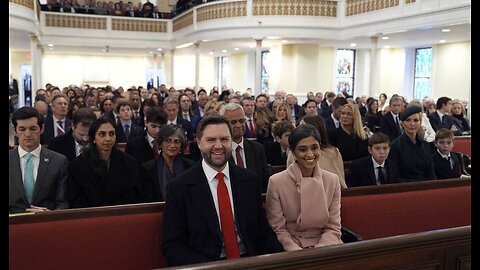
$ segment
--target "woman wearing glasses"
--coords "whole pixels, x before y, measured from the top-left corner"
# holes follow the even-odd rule
[[[184,131],[180,125],[164,125],[160,130],[157,138],[154,142],[157,146],[160,152],[157,158],[142,164],[142,170],[143,180],[142,189],[144,202],[165,201],[165,192],[167,184],[174,178],[182,173],[192,166],[196,162],[179,156],[186,146],[187,142]]]

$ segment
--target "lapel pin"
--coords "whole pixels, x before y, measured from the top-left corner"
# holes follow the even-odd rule
[[[49,162],[49,159],[48,158],[44,158],[44,162]]]

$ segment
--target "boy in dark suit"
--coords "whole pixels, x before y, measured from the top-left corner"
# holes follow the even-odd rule
[[[288,154],[287,150],[289,146],[288,141],[289,136],[291,132],[295,127],[293,126],[292,122],[287,120],[279,121],[272,124],[272,132],[274,136],[275,141],[273,142],[266,143],[265,148],[267,159],[267,163],[273,166],[286,165],[287,156]]]
[[[369,139],[369,143],[368,150],[371,155],[357,160],[353,161],[346,177],[346,182],[348,187],[376,185],[395,183],[401,182],[399,178],[398,169],[395,163],[391,162],[387,159],[390,151],[389,140],[388,136],[380,132],[376,132]]]
[[[456,178],[460,177],[462,173],[460,159],[461,157],[459,153],[452,152],[454,145],[454,131],[444,128],[440,128],[436,133],[435,139],[434,143],[437,149],[432,155],[432,159],[434,164],[435,172],[437,176],[437,179],[443,179]]]

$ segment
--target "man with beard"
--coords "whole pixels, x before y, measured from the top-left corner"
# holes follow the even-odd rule
[[[196,137],[202,157],[193,167],[176,178],[167,185],[165,206],[163,220],[163,233],[162,252],[168,266],[182,265],[265,254],[284,251],[268,223],[262,205],[260,179],[254,174],[237,166],[229,160],[232,152],[232,131],[229,120],[222,116],[214,115],[208,115],[200,121]]]
[[[65,155],[69,161],[76,157],[80,155],[83,149],[89,144],[89,140],[88,131],[92,123],[97,119],[95,114],[91,108],[85,108],[80,109],[73,114],[72,119],[72,129],[65,134],[51,139],[51,140],[48,146],[49,149],[61,154]]]

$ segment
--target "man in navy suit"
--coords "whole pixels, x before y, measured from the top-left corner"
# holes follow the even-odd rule
[[[10,150],[9,155],[9,213],[32,212],[47,211],[51,210],[68,208],[68,203],[65,197],[66,188],[66,184],[68,176],[68,162],[65,156],[45,148],[40,145],[40,136],[43,131],[44,117],[35,109],[31,107],[22,107],[12,114],[12,121],[15,135],[19,140],[19,147]]]
[[[125,152],[130,154],[136,158],[139,164],[142,164],[148,161],[155,159],[159,154],[159,150],[154,146],[154,141],[157,137],[161,127],[166,124],[167,120],[166,115],[162,108],[155,107],[151,107],[146,111],[145,130],[143,135],[137,137],[127,142]]]
[[[325,125],[329,136],[333,136],[329,135],[340,126],[340,117],[341,111],[343,106],[348,103],[347,99],[343,97],[337,97],[333,100],[332,105],[332,112],[329,116],[325,118]]]
[[[429,120],[432,127],[435,132],[442,128],[445,128],[453,131],[455,136],[462,136],[462,129],[450,115],[452,106],[452,100],[447,97],[440,97],[436,104],[437,108],[436,112],[432,113],[428,115]]]
[[[57,137],[53,138],[50,142],[48,146],[49,149],[61,154],[65,155],[69,161],[80,155],[83,149],[88,146],[89,142],[88,130],[93,122],[97,119],[95,114],[91,108],[84,107],[80,109],[73,114],[72,121],[72,129],[64,135]]]
[[[348,187],[376,185],[389,184],[401,182],[399,177],[398,168],[395,163],[388,160],[388,156],[390,150],[388,137],[384,134],[380,132],[376,132],[369,139],[368,151],[371,152],[369,156],[353,161],[346,177],[346,182]]]
[[[222,116],[214,115],[208,115],[201,120],[198,127],[197,140],[202,156],[202,160],[196,163],[193,167],[174,179],[167,185],[163,224],[162,252],[168,266],[182,265],[249,256],[253,256],[283,251],[283,248],[267,221],[262,205],[260,181],[257,176],[245,169],[240,168],[229,161],[232,151],[232,129],[228,120]],[[227,227],[223,224],[227,224],[224,212],[228,212],[229,222]],[[236,256],[231,256],[233,247]]]
[[[381,117],[380,122],[380,131],[389,137],[389,140],[392,141],[398,137],[402,134],[402,130],[400,126],[400,122],[399,115],[402,107],[403,101],[399,96],[392,96],[389,102],[390,111]]]
[[[119,116],[115,132],[116,134],[116,143],[126,143],[131,140],[139,136],[143,133],[143,128],[136,124],[134,120],[133,115],[132,109],[130,103],[126,102],[127,101],[122,101],[116,106],[116,110]]]
[[[70,131],[71,127],[71,119],[67,118],[68,106],[68,100],[65,94],[58,94],[51,100],[52,106],[52,114],[48,114],[45,120],[45,125],[44,130],[41,136],[41,145],[48,145],[51,139],[65,134]]]
[[[243,108],[240,104],[232,103],[228,103],[220,110],[219,114],[224,116],[229,120],[232,127],[232,146],[234,153],[231,158],[231,161],[235,164],[252,172],[259,176],[262,181],[262,192],[266,192],[271,171],[268,165],[265,150],[263,145],[255,141],[245,140],[243,136],[245,132],[245,114]]]
[[[179,103],[178,99],[168,97],[163,101],[163,105],[168,118],[167,120],[167,124],[176,124],[182,126],[182,127],[185,132],[185,134],[188,142],[193,141],[193,135],[192,126],[190,122],[180,117],[178,117],[179,107]]]

